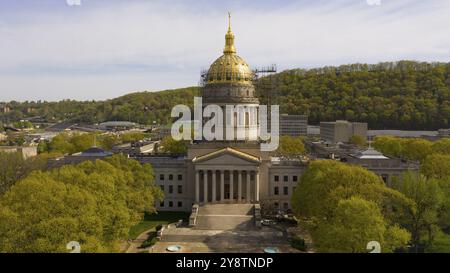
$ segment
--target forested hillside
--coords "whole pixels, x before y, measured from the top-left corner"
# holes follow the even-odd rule
[[[263,80],[270,83],[261,86],[275,85],[276,92],[272,94],[271,102],[280,104],[281,112],[290,113],[309,113],[309,123],[316,123],[327,120],[346,119],[354,121],[365,121],[369,123],[369,127],[375,129],[391,128],[412,129],[429,129],[448,128],[450,117],[450,63],[440,64],[421,63],[406,61],[395,63],[381,63],[376,65],[358,64],[336,67],[327,67],[318,69],[306,70],[301,69],[285,71]],[[268,93],[267,88],[261,92],[265,102]]]
[[[409,61],[392,63],[382,63],[374,65],[360,64],[306,70],[298,69],[285,71],[268,77],[261,78],[256,84],[262,103],[279,104],[283,113],[297,114],[304,113],[309,114],[309,122],[313,124],[326,120],[345,119],[353,121],[366,121],[373,130],[386,128],[431,130],[450,127],[450,63],[421,63]],[[57,121],[68,120],[80,122],[101,122],[107,120],[129,120],[141,123],[150,124],[154,122],[164,124],[169,121],[171,107],[177,104],[192,105],[194,96],[200,93],[198,87],[180,89],[157,92],[146,92],[134,93],[114,99],[96,102],[92,101],[82,102],[68,100],[59,102],[11,102],[7,104],[12,110],[8,113],[0,112],[0,122],[13,122],[26,117],[39,116],[49,121]]]
[[[9,102],[8,105],[11,109],[9,113],[0,113],[0,122],[10,122],[19,120],[28,117],[33,117],[38,116],[49,122],[69,121],[78,122],[96,123],[111,120],[128,120],[144,124],[152,124],[154,120],[159,124],[166,124],[170,119],[170,111],[173,106],[179,104],[183,104],[192,105],[194,96],[198,95],[199,91],[197,87],[186,88],[156,92],[141,92],[133,93],[113,99],[104,101],[83,101],[65,100],[58,102]]]

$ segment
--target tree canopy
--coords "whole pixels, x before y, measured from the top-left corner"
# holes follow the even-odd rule
[[[346,252],[366,252],[365,247],[369,241],[376,240],[382,244],[382,250],[389,253],[397,248],[404,247],[409,240],[409,233],[398,225],[396,213],[408,210],[414,204],[400,192],[386,187],[379,176],[361,167],[348,165],[340,162],[329,160],[313,161],[302,175],[299,183],[291,199],[293,210],[299,216],[309,219],[311,232],[315,243],[319,251]]]
[[[373,146],[379,151],[388,156],[401,158],[409,160],[414,160],[423,161],[429,155],[437,153],[446,154],[450,154],[450,139],[446,138],[441,139],[437,141],[432,142],[424,139],[418,138],[403,138],[388,136],[377,136],[373,142]]]
[[[293,157],[305,154],[305,147],[303,141],[300,137],[282,136],[281,135],[280,140],[279,147],[275,152],[276,155],[288,157]]]
[[[117,155],[104,160],[86,161],[77,165],[70,165],[44,172],[40,171],[33,172],[24,179],[18,182],[7,192],[0,199],[0,252],[67,252],[65,245],[71,241],[78,241],[81,245],[82,252],[102,252],[117,251],[118,241],[126,237],[131,226],[135,224],[141,219],[144,212],[155,212],[154,203],[162,198],[162,193],[159,188],[154,185],[153,171],[150,165],[142,165],[136,161],[128,159],[121,155]]]
[[[376,241],[380,243],[382,252],[393,252],[396,248],[407,245],[411,235],[405,230],[396,225],[390,226],[387,224],[378,206],[373,202],[368,201],[359,197],[352,197],[348,199],[343,199],[339,201],[334,216],[331,220],[320,225],[314,233],[316,241],[314,242],[318,245],[320,252],[357,252],[364,253],[368,252],[367,248],[367,243],[371,241]]]
[[[46,168],[47,162],[47,157],[43,155],[41,156],[26,158],[26,160],[20,152],[10,153],[0,152],[0,195],[7,191],[11,186],[19,180],[25,177],[34,170],[41,170]]]
[[[171,136],[167,136],[162,139],[162,140],[160,144],[160,148],[159,152],[173,154],[183,154],[187,152],[188,144],[186,141],[180,140],[181,141],[174,140]]]
[[[96,145],[106,150],[111,150],[116,145],[122,143],[128,143],[142,140],[145,138],[145,134],[141,132],[131,132],[118,135],[114,134],[82,133],[61,133],[56,136],[49,142],[43,140],[39,145],[38,150],[41,154],[45,152],[59,154],[71,154],[84,151],[93,146]]]

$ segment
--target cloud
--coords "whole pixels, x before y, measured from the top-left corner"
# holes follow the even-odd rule
[[[36,12],[17,12],[17,16],[0,20],[0,100],[48,99],[53,100],[65,98],[88,99],[110,98],[131,91],[164,89],[198,84],[200,69],[208,67],[222,52],[227,21],[226,11],[230,9],[233,13],[233,28],[235,33],[238,53],[254,67],[275,63],[282,69],[344,64],[355,62],[375,62],[406,59],[414,59],[428,61],[448,61],[450,57],[450,38],[447,27],[450,23],[450,5],[447,1],[385,0],[379,5],[368,5],[367,0],[303,1],[266,1],[264,5],[257,1],[238,1],[222,2],[219,6],[208,1],[173,1],[170,5],[165,1],[85,1],[80,6],[64,6],[54,13],[50,8]]]

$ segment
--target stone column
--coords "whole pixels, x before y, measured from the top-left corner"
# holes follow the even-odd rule
[[[212,172],[212,201],[214,204],[217,200],[216,195],[216,172],[214,169]]]
[[[200,186],[199,179],[199,172],[197,169],[195,172],[195,200],[197,204],[198,204],[200,200],[199,199],[199,189],[200,191],[199,186]]]
[[[238,202],[240,203],[242,200],[242,178],[241,171],[238,171]]]
[[[224,200],[224,172],[222,169],[220,172],[221,177],[220,184],[220,201],[223,202]]]
[[[255,173],[255,201],[258,202],[259,202],[259,187],[260,189],[259,180],[259,173],[257,170]]]
[[[248,203],[251,203],[251,198],[250,191],[251,193],[250,180],[250,172],[248,171],[246,171],[247,175],[246,176],[246,198]]]
[[[204,203],[207,203],[208,201],[208,176],[207,178],[208,174],[207,171],[204,171],[203,174],[204,191]]]
[[[230,170],[229,172],[230,192],[230,201],[233,201],[234,199],[234,180],[233,182],[234,178],[233,171]]]

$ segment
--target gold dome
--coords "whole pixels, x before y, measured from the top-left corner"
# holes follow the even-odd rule
[[[231,16],[229,13],[229,23],[228,30],[225,36],[225,47],[223,52],[224,54],[215,61],[210,67],[207,73],[206,78],[206,85],[210,84],[233,83],[238,84],[251,85],[254,76],[253,72],[245,61],[240,57],[236,54],[236,50],[234,44],[234,39],[235,37],[231,29]]]

